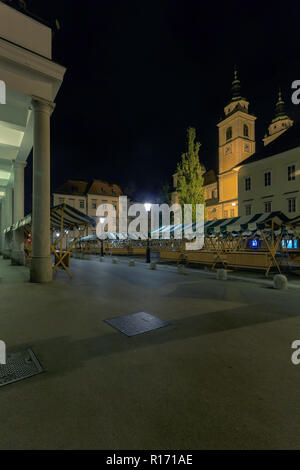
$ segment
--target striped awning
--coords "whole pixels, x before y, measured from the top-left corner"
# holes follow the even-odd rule
[[[223,219],[215,221],[215,224],[209,226],[205,232],[208,233],[221,233],[219,232],[228,233],[251,233],[269,228],[274,224],[274,230],[285,229],[286,224],[291,220],[281,212],[272,212],[270,213],[261,213],[253,215],[245,216],[241,216],[230,219]]]
[[[61,225],[61,216],[63,212],[63,228],[67,230],[72,230],[78,228],[82,228],[86,227],[91,226],[95,227],[96,223],[94,219],[90,217],[78,210],[64,203],[51,207],[50,212],[50,225],[51,229],[60,229]],[[32,214],[30,214],[25,217],[10,227],[6,228],[6,233],[12,230],[16,230],[23,227],[27,226],[31,226],[32,222]]]
[[[247,232],[247,233],[252,234],[256,231],[271,227],[273,221],[276,230],[280,229],[284,230],[286,225],[293,219],[290,219],[281,212],[273,212],[271,213],[261,213],[253,215],[236,217],[224,219],[218,219],[211,221],[206,221],[204,224],[204,232],[206,236],[219,236],[223,234],[230,234]],[[169,232],[173,237],[177,232],[184,234],[184,229],[191,228],[191,224],[187,225],[181,224],[179,225],[171,225],[163,226],[156,230],[151,232],[151,236],[155,235],[159,235],[159,238],[163,238],[164,233]],[[300,224],[300,216],[296,222]],[[195,230],[195,222],[192,226],[193,230]]]
[[[300,228],[300,216],[296,216],[298,217],[295,217],[291,219],[290,220],[290,224],[294,227],[298,229]]]

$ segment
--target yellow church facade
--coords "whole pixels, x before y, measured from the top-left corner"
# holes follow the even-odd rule
[[[218,184],[219,199],[218,218],[234,217],[238,215],[238,171],[236,167],[244,160],[255,152],[255,123],[256,117],[250,114],[248,110],[249,102],[240,96],[240,83],[235,72],[234,80],[232,86],[233,97],[229,104],[224,108],[225,118],[218,124],[219,136],[219,161]]]
[[[255,122],[257,117],[249,112],[249,102],[241,94],[240,82],[235,70],[232,85],[232,97],[230,101],[224,108],[224,118],[217,124],[218,130],[218,174],[213,178],[214,170],[203,171],[204,185],[206,197],[206,219],[210,220],[235,217],[241,215],[245,215],[245,209],[244,198],[241,202],[241,188],[249,190],[254,188],[247,188],[248,180],[247,176],[248,164],[244,166],[256,152]],[[293,121],[284,113],[284,104],[280,91],[276,108],[276,114],[269,127],[268,131],[263,140],[263,145],[267,146],[293,125]],[[178,196],[176,192],[177,178],[175,173],[173,179],[174,191],[172,195],[172,202],[178,202]],[[246,212],[250,210],[246,200],[247,207]],[[268,159],[270,164],[272,160]]]

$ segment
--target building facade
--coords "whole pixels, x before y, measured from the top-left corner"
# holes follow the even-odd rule
[[[106,204],[112,204],[116,211],[116,228],[118,232],[119,204],[119,196],[123,196],[123,192],[119,185],[110,183],[100,180],[95,179],[90,183],[84,181],[72,180],[68,180],[58,188],[56,190],[53,194],[53,205],[65,203],[84,213],[95,220],[98,224],[98,219],[96,215],[97,207],[100,205],[104,205],[104,210]],[[96,235],[96,228],[88,228],[86,234],[87,235]]]
[[[5,90],[5,102],[3,102],[3,87],[0,108],[0,223],[1,230],[0,249],[4,257],[11,259],[13,264],[24,264],[24,238],[23,229],[15,226],[24,216],[24,169],[29,155],[33,147],[33,166],[32,223],[32,256],[30,268],[30,280],[34,282],[47,282],[52,280],[52,262],[50,252],[50,118],[55,108],[55,100],[63,80],[66,69],[52,60],[52,27],[29,13],[23,1],[10,2],[14,8],[0,1],[0,81]],[[13,226],[12,237],[7,233],[7,229]]]
[[[238,169],[238,175],[239,215],[250,215],[258,213],[277,211],[281,211],[290,218],[300,215],[300,201],[299,197],[300,185],[300,133],[297,126],[291,128],[289,125],[289,130],[276,141],[273,140],[269,145],[260,152],[247,159]]]
[[[216,176],[213,170],[203,171],[204,185],[206,197],[206,219],[210,220],[254,214],[264,212],[281,211],[289,216],[298,215],[300,202],[298,202],[300,143],[297,128],[285,111],[281,91],[279,94],[274,117],[269,126],[260,148],[257,150],[255,131],[256,116],[249,112],[249,103],[241,94],[240,81],[235,70],[232,85],[232,97],[230,101],[224,108],[224,118],[217,124],[218,130],[218,171]],[[176,173],[173,177],[174,192],[172,194],[172,202],[178,202],[178,196],[176,192],[177,182]]]
[[[219,143],[218,147],[219,157],[219,168],[218,177],[219,197],[218,218],[234,217],[238,215],[238,173],[236,166],[255,152],[255,123],[256,117],[249,113],[249,102],[241,96],[240,87],[240,82],[237,77],[237,72],[235,71],[232,86],[232,99],[224,108],[225,117],[222,121],[218,123],[219,137]]]

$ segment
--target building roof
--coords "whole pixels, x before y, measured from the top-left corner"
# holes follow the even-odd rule
[[[88,187],[88,183],[84,181],[74,180],[67,180],[67,181],[57,188],[54,192],[55,193],[62,194],[81,195],[85,195]]]
[[[84,196],[88,194],[93,195],[118,196],[123,195],[122,189],[116,184],[112,184],[105,181],[99,180],[94,179],[91,183],[85,181],[75,180],[68,180],[60,186],[53,192],[56,194],[62,194],[71,195]]]
[[[100,180],[93,180],[87,192],[88,194],[103,195],[115,196],[119,196],[123,195],[123,191],[121,189],[117,184],[113,184]]]
[[[267,158],[287,151],[300,146],[300,126],[295,124],[290,127],[283,133],[274,140],[267,145],[261,148],[256,152],[245,160],[235,167],[248,164]]]
[[[204,183],[203,181],[204,186],[207,185],[218,182],[217,181],[217,178],[214,170],[212,169],[211,169],[207,171],[203,174]]]

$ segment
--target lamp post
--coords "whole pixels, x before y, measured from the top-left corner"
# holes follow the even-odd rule
[[[102,257],[104,256],[103,245],[103,240],[101,237],[100,242],[101,246],[100,251],[101,249],[100,253],[101,258]],[[105,223],[106,219],[105,217],[100,217],[100,220],[99,218],[101,225]]]
[[[146,263],[150,263],[151,261],[150,244],[150,236],[149,223],[149,219],[148,222],[148,236],[147,240],[146,257]],[[150,203],[144,203],[144,206],[148,216],[149,213],[151,209],[152,204]]]

